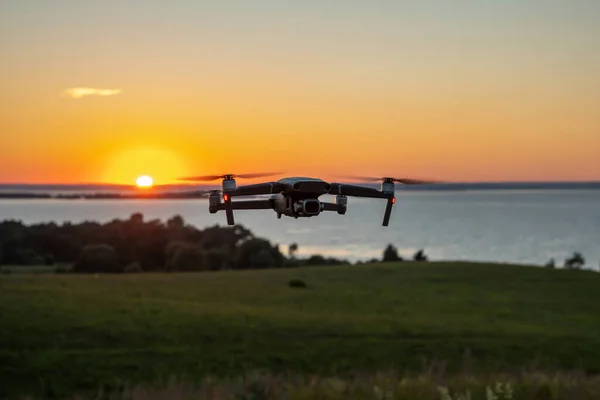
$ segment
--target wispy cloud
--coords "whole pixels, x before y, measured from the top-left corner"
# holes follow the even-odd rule
[[[121,89],[106,89],[96,88],[80,87],[75,88],[71,88],[64,91],[62,95],[77,99],[88,96],[112,96],[121,93]]]

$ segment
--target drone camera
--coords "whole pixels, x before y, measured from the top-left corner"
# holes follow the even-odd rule
[[[298,201],[294,204],[294,208],[296,212],[306,215],[317,215],[321,212],[322,208],[321,202],[316,199],[307,199]]]
[[[315,215],[321,212],[321,204],[319,201],[313,200],[305,200],[303,206],[305,213],[311,215]]]

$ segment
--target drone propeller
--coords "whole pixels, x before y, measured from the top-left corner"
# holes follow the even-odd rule
[[[240,178],[247,179],[263,177],[268,176],[281,174],[281,172],[271,172],[269,173],[261,173],[239,174],[229,174],[217,175],[195,176],[191,176],[178,178],[178,180],[185,181],[210,181],[220,179],[227,179]]]
[[[375,181],[392,182],[396,182],[401,183],[407,185],[430,184],[440,183],[440,181],[424,180],[415,179],[407,178],[380,177],[372,177],[356,176],[346,177],[352,179],[363,181]]]

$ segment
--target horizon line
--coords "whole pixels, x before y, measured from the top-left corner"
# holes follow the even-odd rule
[[[464,181],[440,181],[415,185],[410,185],[399,183],[395,185],[404,187],[409,186],[413,187],[418,186],[478,185],[485,184],[497,185],[498,184],[517,184],[521,185],[528,184],[600,184],[600,178],[596,180],[486,180]],[[94,181],[86,182],[81,181],[68,183],[50,182],[46,183],[36,182],[0,182],[0,187],[30,187],[34,186],[41,187],[48,187],[52,186],[59,187],[84,186],[110,187],[121,188],[140,188],[135,184],[130,184],[103,182]],[[188,182],[157,184],[149,188],[143,188],[143,190],[150,190],[153,188],[183,186],[221,186],[219,180],[215,180],[214,184],[204,182],[200,183]],[[323,179],[324,181],[340,183],[357,184],[380,184],[381,182],[377,181],[329,180]],[[255,180],[256,183],[263,182],[272,182],[266,178],[265,180]]]

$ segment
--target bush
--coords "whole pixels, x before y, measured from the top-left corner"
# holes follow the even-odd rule
[[[305,282],[303,280],[299,279],[293,279],[288,282],[288,286],[292,287],[293,288],[306,288],[307,286]]]
[[[124,269],[125,274],[126,273],[140,273],[144,271],[138,262],[135,262],[130,264]]]
[[[104,244],[98,244],[94,245],[87,245],[83,247],[77,260],[73,266],[73,272],[99,273],[104,272],[113,273],[122,272],[119,263],[118,256],[115,250],[112,246]]]

